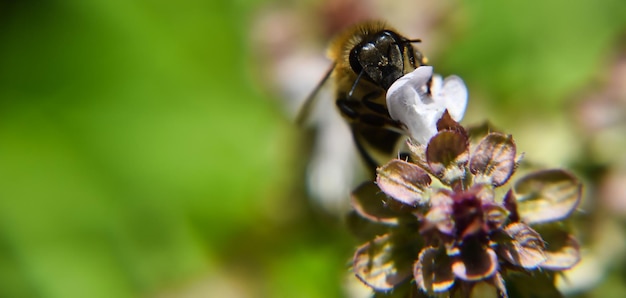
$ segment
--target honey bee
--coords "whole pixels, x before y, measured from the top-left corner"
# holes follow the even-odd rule
[[[388,89],[395,81],[406,74],[427,63],[426,58],[412,45],[420,39],[409,39],[399,34],[392,28],[380,21],[370,21],[355,26],[338,35],[328,48],[327,56],[334,62],[328,72],[304,103],[297,120],[302,123],[318,91],[331,77],[334,81],[334,93],[336,105],[340,113],[350,126],[356,147],[367,165],[373,170],[391,158],[401,137],[401,124],[390,117],[386,104],[385,96]]]

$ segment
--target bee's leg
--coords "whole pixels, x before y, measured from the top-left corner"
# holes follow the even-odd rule
[[[367,96],[360,100],[338,99],[335,103],[344,117],[348,118],[349,122],[354,123],[359,123],[371,126],[383,128],[395,127],[394,128],[399,127],[399,123],[396,121],[390,118],[386,106],[380,104],[373,101],[375,97],[371,96]]]
[[[356,133],[353,133],[353,139],[356,147],[359,153],[363,160],[366,164],[368,171],[369,169],[369,174],[375,177],[377,167],[381,166],[378,163],[368,151],[365,147],[364,144],[365,141],[361,139],[360,135]]]
[[[335,102],[340,111],[342,115],[353,121],[359,119],[360,115],[358,111],[361,106],[361,102],[354,100],[343,99],[339,99]]]
[[[391,127],[399,127],[399,123],[391,119],[385,109],[385,113],[376,113],[364,106],[363,101],[350,100],[346,99],[338,99],[336,103],[342,115],[346,117],[351,126],[354,141],[358,151],[373,175],[377,167],[381,165],[380,162],[386,162],[386,160],[377,160],[377,157],[382,157],[380,154],[385,155],[394,156],[393,151],[400,136],[398,133],[388,129]]]
[[[377,99],[381,97],[381,96],[380,92],[373,92],[366,95],[362,98],[362,102],[365,107],[375,113],[389,117],[388,115],[389,113],[386,104],[382,104],[378,102],[374,101]]]
[[[364,109],[362,102],[354,101],[344,99],[340,99],[336,101],[336,103],[342,115],[347,119],[349,123],[358,123],[367,126],[395,131],[399,131],[402,127],[400,123],[390,118],[387,112],[381,113],[373,113],[368,109]]]
[[[397,156],[396,148],[401,136],[400,134],[388,130],[356,123],[351,126],[354,142],[361,156],[366,163],[372,174],[375,173],[376,168],[384,164],[393,158]]]
[[[381,96],[380,92],[371,92],[363,97],[362,104],[370,111],[375,113],[373,114],[368,114],[371,122],[382,126],[388,129],[396,131],[402,129],[402,125],[398,121],[391,119],[386,104],[382,104],[375,100]],[[368,121],[366,118],[362,121]],[[375,116],[376,119],[371,119]]]

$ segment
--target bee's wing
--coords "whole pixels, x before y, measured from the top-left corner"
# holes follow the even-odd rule
[[[345,198],[351,190],[359,176],[359,158],[352,145],[352,141],[350,127],[337,110],[334,98],[328,93],[333,92],[331,76],[335,68],[334,63],[301,105],[297,120],[299,125],[307,124],[314,121],[315,129],[314,140],[309,161],[306,168],[307,174],[306,180],[308,194],[326,210],[338,214],[344,213],[349,207]]]
[[[302,126],[309,118],[314,106],[314,104],[317,100],[319,91],[321,90],[329,79],[335,68],[335,63],[333,63],[322,79],[319,82],[314,89],[304,101],[297,114],[296,121],[297,125]]]

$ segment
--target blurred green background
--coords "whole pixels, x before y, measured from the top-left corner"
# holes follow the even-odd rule
[[[246,1],[146,1],[96,0],[20,1],[0,0],[0,297],[344,297],[350,292],[344,284],[349,277],[348,261],[356,242],[336,217],[312,207],[303,191],[305,157],[302,153],[304,139],[258,74],[264,66],[251,32],[261,14],[280,9],[307,18],[313,30],[326,20],[316,13],[332,2]],[[521,149],[552,165],[578,165],[582,145],[560,143],[568,154],[544,152],[545,146],[573,140],[578,132],[570,124],[570,103],[579,93],[601,87],[626,35],[626,4],[623,0],[583,1],[482,1],[464,2],[447,1],[430,29],[440,42],[437,52],[427,54],[439,72],[459,74],[467,81],[471,94],[468,122],[489,118],[499,126],[518,135]],[[425,2],[399,1],[396,9],[409,8],[428,16]],[[554,134],[540,134],[545,127],[541,119],[556,122]],[[327,37],[321,32],[317,37],[321,53]],[[370,15],[392,19],[392,15],[373,11]]]

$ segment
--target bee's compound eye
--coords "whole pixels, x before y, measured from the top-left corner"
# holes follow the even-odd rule
[[[363,69],[363,67],[360,62],[359,59],[360,54],[362,46],[355,46],[351,51],[349,56],[349,60],[350,66],[355,73],[361,73]]]
[[[377,43],[397,43],[396,40],[395,36],[390,32],[388,31],[383,31],[378,38]]]
[[[383,69],[387,63],[387,58],[380,50],[377,44],[367,43],[369,44],[364,45],[359,52],[358,60],[360,64],[363,68],[368,77],[378,84],[380,84],[383,77]]]
[[[381,31],[372,36],[354,47],[351,51],[349,57],[350,68],[357,74],[363,74],[365,78],[385,89],[386,89],[396,80],[404,74],[404,60],[402,38],[390,31]]]

